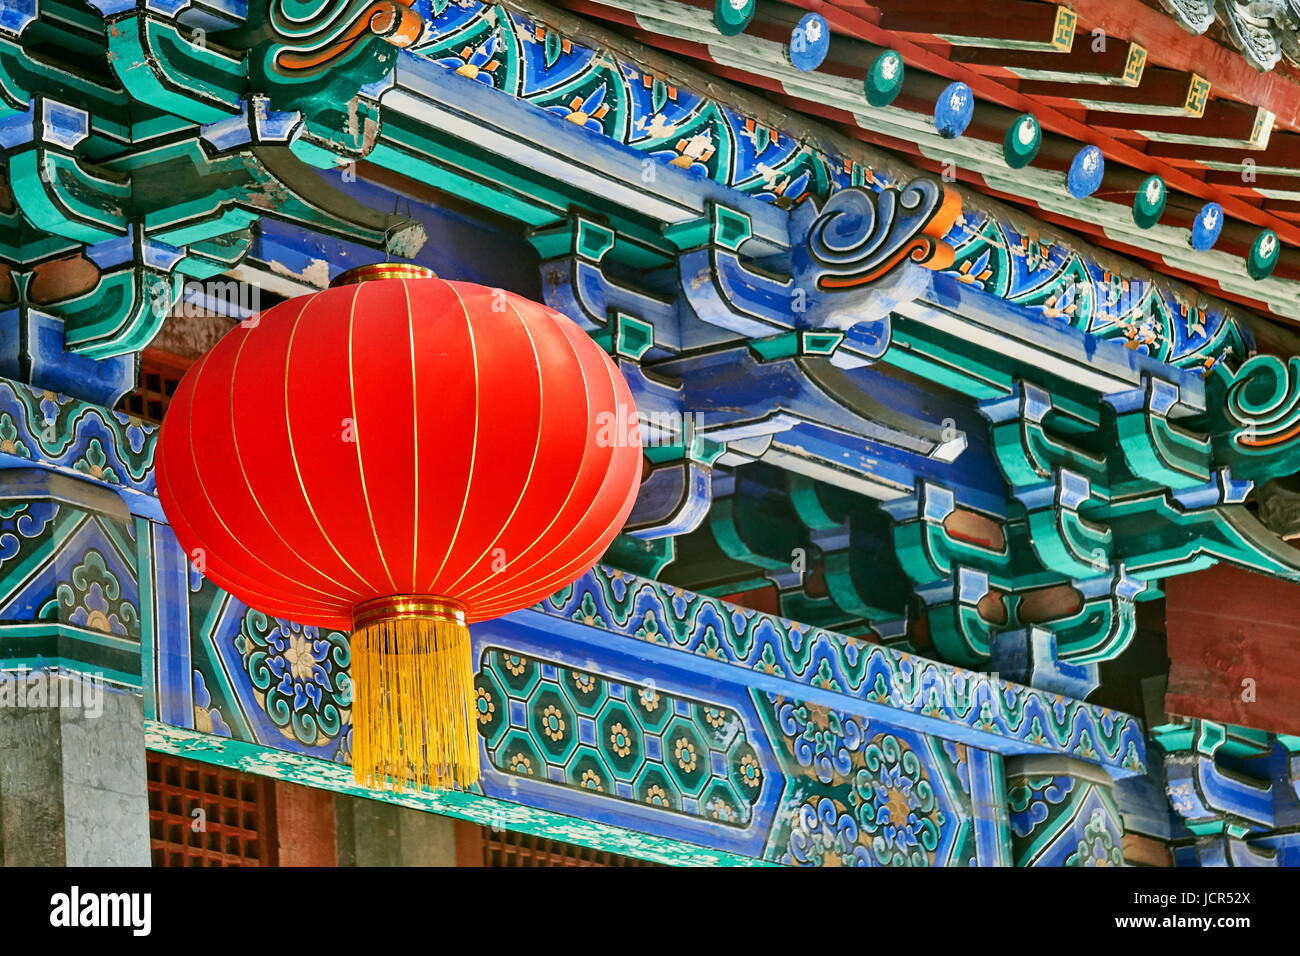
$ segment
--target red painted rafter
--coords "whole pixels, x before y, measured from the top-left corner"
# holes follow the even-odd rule
[[[1165,144],[1162,140],[1146,140],[1145,133],[1168,134],[1175,136],[1202,136],[1222,141],[1221,145],[1196,144],[1202,149],[1227,149],[1233,139],[1240,143],[1234,147],[1238,157],[1266,155],[1258,146],[1265,138],[1281,135],[1270,133],[1267,114],[1261,108],[1237,103],[1229,100],[1216,99],[1210,101],[1197,125],[1189,124],[1185,118],[1147,114],[1136,118],[1130,114],[1115,115],[1091,110],[1086,115],[1086,122],[1112,132],[1117,136],[1142,139],[1147,155],[1160,156]]]
[[[1064,37],[1058,34],[1059,11],[1050,5],[1026,0],[1002,0],[992,9],[974,16],[967,0],[877,0],[873,4],[880,15],[873,21],[880,27],[896,35],[918,37],[922,43],[937,35],[962,38],[958,45],[976,45],[990,41],[1030,44],[1043,49],[1068,47],[1069,30]]]
[[[1091,101],[1104,102],[1110,110],[1127,114],[1161,115],[1157,110],[1177,110],[1182,116],[1199,117],[1205,108],[1204,79],[1195,74],[1147,66],[1141,84],[1133,86],[1084,85],[1072,82],[1025,80],[1019,86],[1019,92],[1045,105],[1070,109]]]
[[[953,47],[948,51],[949,59],[992,77],[1000,77],[1012,85],[1025,74],[1051,74],[1034,78],[1068,81],[1083,85],[1107,83],[1135,86],[1139,84],[1147,59],[1147,51],[1138,44],[1116,42],[1106,44],[1103,50],[1095,51],[1085,38],[1078,39],[1070,52],[1049,52],[977,47]]]
[[[1275,114],[1280,127],[1300,130],[1300,85],[1279,70],[1264,74],[1255,71],[1239,53],[1204,36],[1195,37],[1183,30],[1172,17],[1137,0],[1046,0],[1073,10],[1080,18],[1079,41],[1089,41],[1091,28],[1103,30],[1109,37],[1126,39],[1146,47],[1151,57],[1166,67],[1198,73],[1209,81],[1215,95],[1262,107]]]

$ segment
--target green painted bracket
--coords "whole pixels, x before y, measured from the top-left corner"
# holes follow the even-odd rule
[[[1121,571],[1112,571],[1113,531],[1085,520],[1076,508],[1089,500],[1086,481],[1068,472],[1057,472],[1056,480],[1029,491],[1025,522],[1003,522],[982,516],[976,525],[986,535],[1002,535],[999,550],[970,541],[970,517],[963,523],[948,490],[928,483],[922,485],[915,500],[916,514],[898,518],[893,530],[896,553],[918,596],[927,607],[931,643],[944,659],[973,666],[987,663],[992,636],[1003,629],[1034,625],[1054,633],[1061,658],[1080,663],[1109,659],[1122,651],[1132,638],[1135,624],[1133,600],[1150,587]],[[1025,621],[1019,617],[1020,598],[1026,592],[1042,587],[1069,584],[1082,596],[1078,609],[1062,619]],[[980,611],[981,603],[995,591],[1001,595],[1003,621],[989,621]],[[897,516],[903,509],[898,505],[890,510]]]
[[[988,661],[994,633],[1010,625],[1010,614],[1001,622],[987,620],[980,611],[981,603],[994,597],[987,574],[957,567],[955,574],[944,582],[917,591],[925,607],[930,642],[943,660],[959,666],[980,667]]]
[[[1014,489],[1034,486],[1050,479],[1057,469],[1067,469],[1083,476],[1102,498],[1108,497],[1109,475],[1106,459],[1082,450],[1051,434],[1044,426],[1044,419],[1051,406],[1049,396],[1046,408],[1034,407],[1032,400],[1022,393],[1021,401],[1022,413],[1016,418],[991,425],[990,432],[996,458],[1007,483]]]
[[[89,244],[125,236],[128,231],[131,188],[129,176],[116,175],[85,166],[70,152],[38,142],[17,149],[9,154],[9,178],[14,199],[27,221],[37,229],[56,236]]]
[[[687,459],[711,468],[722,455],[726,453],[727,447],[725,443],[705,438],[699,434],[695,434],[689,448],[683,443],[662,444],[651,447],[643,447],[643,456],[655,465]]]
[[[612,355],[637,361],[655,345],[655,330],[653,324],[617,310],[606,326],[604,331],[593,336],[594,341]]]
[[[910,583],[900,567],[891,561],[893,525],[887,515],[877,507],[865,507],[858,497],[838,487],[819,483],[798,473],[786,473],[786,484],[790,500],[799,519],[822,549],[822,569],[827,595],[846,620],[863,620],[873,622],[900,621],[906,617]],[[845,542],[847,546],[832,548],[826,543],[833,540]]]
[[[302,162],[317,168],[328,169],[367,157],[373,150],[380,123],[380,112],[378,103],[358,96],[349,101],[346,108],[305,115],[290,144],[290,149]]]
[[[827,592],[836,606],[853,617],[873,622],[902,620],[907,614],[906,590],[895,586],[888,568],[882,568],[875,551],[869,551],[860,545],[860,539],[854,528],[850,533],[850,540],[855,543],[846,549],[828,552],[823,556],[823,570]]]
[[[153,339],[180,293],[181,276],[131,263],[124,267],[105,273],[92,291],[60,305],[58,311],[65,324],[65,346],[68,351],[99,359],[141,351]]]
[[[1120,451],[1128,468],[1137,478],[1174,489],[1204,485],[1209,479],[1212,466],[1212,444],[1208,436],[1186,430],[1173,423],[1168,417],[1178,400],[1177,386],[1147,377],[1141,388],[1129,392],[1106,396],[1105,400],[1115,411],[1114,427]]]
[[[317,168],[332,168],[343,162],[365,158],[375,146],[380,120],[378,103],[357,91],[390,72],[396,59],[390,42],[372,32],[377,14],[348,0],[355,9],[308,22],[309,35],[265,37],[263,30],[246,30],[220,39],[238,43],[240,36],[257,41],[250,49],[222,49],[200,31],[193,31],[144,7],[107,24],[109,62],[130,97],[193,124],[211,124],[240,114],[246,104],[259,101],[258,109],[301,116],[289,148],[300,161]],[[317,55],[326,67],[288,70],[273,67],[282,56],[295,62]],[[323,25],[334,37],[311,34]]]
[[[1039,624],[1055,634],[1059,658],[1074,664],[1085,664],[1114,659],[1128,647],[1136,632],[1136,615],[1134,598],[1145,586],[1120,571],[1093,582],[1076,582],[1076,589],[1085,592],[1079,612],[1068,617]],[[1087,591],[1097,591],[1096,595],[1088,596]]]
[[[125,92],[100,83],[90,76],[68,70],[46,59],[29,56],[17,38],[0,34],[0,116],[26,112],[37,95],[46,95],[65,102],[77,103],[94,117],[92,131],[103,129],[125,139],[128,131],[130,99]]]
[[[1091,577],[1106,570],[1111,565],[1114,534],[1109,527],[1089,521],[1080,512],[1080,508],[1095,500],[1088,482],[1082,476],[1062,470],[1057,472],[1053,481],[1036,488],[1020,492],[1020,497],[1026,504],[1026,513],[1031,545],[1044,568],[1069,578]]]
[[[836,330],[799,330],[766,337],[748,340],[748,349],[761,363],[794,357],[831,357],[844,339],[844,333]]]
[[[240,113],[240,100],[248,93],[247,64],[244,54],[220,49],[174,22],[152,14],[134,13],[107,23],[108,60],[116,76],[132,99],[155,107],[196,124],[212,123]]]
[[[238,232],[226,233],[209,240],[200,241],[189,245],[184,256],[176,265],[176,271],[199,280],[223,275],[238,265],[252,247],[253,237],[251,229]]]
[[[607,254],[615,248],[618,234],[608,224],[590,219],[575,208],[562,223],[530,231],[528,238],[542,261],[571,255],[586,263],[598,266]]]
[[[1174,489],[1203,485],[1209,480],[1212,448],[1208,438],[1182,430],[1162,416],[1148,413],[1136,412],[1117,416],[1116,429],[1121,452],[1128,467],[1137,476]]]
[[[926,606],[929,639],[944,660],[964,666],[985,666],[989,660],[993,637],[1001,631],[1027,625],[1019,619],[1020,595],[1003,593],[996,604],[988,603],[995,595],[987,574],[959,566],[954,576],[939,584],[916,590]],[[1087,664],[1115,658],[1129,645],[1136,631],[1136,615],[1133,600],[1144,585],[1120,571],[1103,577],[1073,583],[1082,598],[1078,611],[1060,619],[1032,622],[1032,626],[1048,630],[1055,636],[1059,659],[1075,664]],[[989,620],[985,615],[1000,607],[1002,620]]]
[[[423,232],[409,220],[376,211],[333,190],[311,170],[304,167],[286,146],[248,146],[220,154],[195,134],[155,147],[145,147],[116,157],[104,166],[132,176],[131,202],[149,237],[180,249],[240,233],[264,216],[303,226],[355,242],[409,255],[423,242]]]
[[[790,572],[798,549],[810,560],[812,548],[805,529],[789,508],[788,502],[772,498],[755,502],[739,494],[715,499],[706,522],[720,548],[731,558],[765,570]]]
[[[93,165],[73,153],[89,140],[87,113],[42,95],[33,100],[32,142],[11,151],[7,161],[12,195],[25,223],[33,229],[88,247],[88,257],[103,268],[94,289],[47,309],[64,321],[66,350],[98,360],[139,351],[152,340],[179,293],[180,275],[211,276],[237,263],[252,242],[246,230],[257,214],[236,208],[221,208],[217,215],[177,228],[173,217],[189,212],[187,202],[166,206],[208,184],[202,177],[204,153],[194,140],[122,155],[111,164]],[[183,248],[191,243],[206,244],[190,253]],[[236,159],[226,163],[247,170]],[[228,168],[217,172],[229,180]],[[162,170],[180,175],[157,175]]]
[[[252,231],[244,230],[199,243],[178,257],[177,250],[156,247],[148,240],[134,239],[131,260],[103,271],[99,282],[89,293],[58,304],[57,311],[65,323],[65,346],[68,351],[94,358],[105,358],[142,351],[155,336],[180,295],[182,281],[185,276],[204,279],[225,273],[242,259],[252,245]],[[160,259],[173,259],[167,267],[151,264]]]
[[[909,584],[899,568],[888,561],[891,529],[888,517],[876,507],[864,508],[854,495],[796,473],[785,474],[785,485],[796,516],[822,551],[820,562],[825,595],[809,594],[806,576],[798,588],[784,590],[778,595],[783,616],[850,633],[863,622],[897,621],[906,618]],[[841,547],[830,547],[831,542],[843,543]]]
[[[0,35],[0,118],[24,112],[28,107],[29,102],[24,85],[20,83],[18,76],[17,62],[21,54],[21,48],[14,42]]]
[[[1168,754],[1191,753],[1206,757],[1214,757],[1219,753],[1243,759],[1268,755],[1272,750],[1274,741],[1281,743],[1288,752],[1292,752],[1300,738],[1281,734],[1274,735],[1267,731],[1197,718],[1176,720],[1151,729],[1151,734]]]
[[[711,247],[736,254],[753,234],[752,223],[748,215],[710,200],[707,214],[699,219],[665,227],[664,236],[680,251],[707,247]]]
[[[423,242],[423,231],[407,221],[372,210],[333,191],[295,160],[287,148],[249,148],[218,154],[196,134],[121,151],[110,160],[96,165],[75,152],[90,143],[88,115],[42,94],[33,100],[32,142],[13,149],[7,157],[7,171],[17,210],[3,217],[12,226],[0,241],[0,254],[17,264],[89,248],[92,260],[107,263],[95,288],[71,300],[41,307],[64,321],[67,351],[99,359],[140,351],[153,338],[178,294],[180,276],[206,278],[226,272],[241,260],[251,243],[249,228],[262,214],[409,255]],[[126,256],[116,244],[130,244]]]
[[[0,259],[18,265],[33,263],[76,251],[82,244],[76,241],[38,231],[28,223],[16,207],[9,211],[0,211]],[[8,186],[4,160],[0,156],[0,186]]]
[[[842,528],[848,521],[854,507],[858,503],[853,495],[835,486],[823,484],[801,474],[791,472],[786,474],[786,486],[792,504],[801,522],[812,531],[832,531]]]
[[[894,549],[903,570],[911,581],[922,587],[949,579],[960,565],[987,574],[996,586],[1009,590],[1015,577],[1010,530],[1005,522],[988,516],[980,516],[994,527],[1002,539],[1000,547],[989,547],[954,536],[948,529],[948,523],[957,510],[952,493],[941,486],[924,481],[916,496],[916,512],[896,521],[893,528]]]
[[[669,536],[652,539],[641,539],[619,534],[600,560],[604,563],[655,581],[676,556],[675,537]]]
[[[1267,574],[1297,579],[1300,569],[1292,558],[1291,566],[1282,561],[1283,551],[1294,553],[1294,549],[1278,539],[1241,506],[1184,509],[1166,494],[1153,494],[1127,501],[1108,514],[1108,524],[1116,535],[1115,560],[1123,563],[1133,577],[1150,582],[1169,576],[1203,570],[1223,560]],[[1252,525],[1256,538],[1238,528],[1232,518],[1232,514],[1239,514]]]

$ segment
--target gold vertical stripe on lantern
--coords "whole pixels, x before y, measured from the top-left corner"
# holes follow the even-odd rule
[[[477,735],[473,724],[474,686],[470,637],[463,607],[453,600],[423,595],[397,595],[366,602],[354,608],[352,641],[353,721],[352,755],[354,779],[367,787],[402,791],[408,784],[423,788],[466,787],[479,780],[479,757]]]

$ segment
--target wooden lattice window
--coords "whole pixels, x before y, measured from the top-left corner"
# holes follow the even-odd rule
[[[191,363],[181,358],[147,348],[142,354],[137,389],[123,396],[118,406],[119,410],[149,421],[160,423],[184,373],[188,370]]]
[[[261,777],[152,752],[147,754],[149,810],[153,866],[272,866],[277,864],[273,781]]]
[[[482,851],[482,866],[489,867],[652,867],[660,864],[535,836],[480,827]]]

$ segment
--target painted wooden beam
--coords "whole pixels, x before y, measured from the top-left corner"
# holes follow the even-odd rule
[[[1268,148],[1275,122],[1274,114],[1260,107],[1250,106],[1215,97],[1207,104],[1202,115],[1194,119],[1171,115],[1144,115],[1136,122],[1130,115],[1118,116],[1089,112],[1087,122],[1120,137],[1133,136],[1159,143],[1178,143],[1211,148],[1262,151]],[[1159,155],[1158,150],[1148,149],[1148,155]]]
[[[949,54],[951,60],[989,76],[1005,76],[1026,80],[1080,84],[1101,84],[1125,86],[1137,86],[1141,81],[1148,58],[1147,49],[1135,43],[1108,42],[1099,50],[1084,37],[1079,39],[1069,52],[1049,52],[972,47],[954,47]]]
[[[1053,224],[1083,232],[1099,244],[1166,271],[1174,261],[1187,263],[1175,273],[1183,280],[1209,286],[1238,303],[1300,319],[1300,304],[1288,278],[1292,273],[1285,265],[1265,285],[1246,277],[1240,258],[1248,249],[1249,241],[1224,244],[1212,254],[1195,253],[1188,247],[1185,235],[1171,228],[1142,232],[1131,220],[1127,202],[1118,202],[1115,194],[1075,201],[1063,188],[1065,162],[1044,160],[1027,169],[1013,170],[1006,166],[997,147],[981,138],[978,129],[956,140],[939,140],[929,128],[921,138],[916,130],[900,129],[891,134],[883,134],[876,119],[823,104],[818,98],[794,97],[779,91],[788,85],[720,67],[714,69],[719,75],[771,89],[775,101],[825,119],[841,132],[911,156],[919,167],[935,174],[950,175],[1004,201],[1026,208]],[[1140,176],[1125,170],[1130,181],[1117,187],[1131,195]],[[1113,185],[1123,176],[1118,168],[1108,175]]]
[[[1291,199],[1300,198],[1300,168],[1296,168],[1288,174],[1273,172],[1258,172],[1244,178],[1240,170],[1215,170],[1206,174],[1206,181],[1213,183],[1226,190],[1245,196],[1254,196],[1278,199]]]
[[[895,33],[916,37],[933,36],[955,46],[1051,52],[1065,52],[1071,50],[1078,18],[1069,8],[1030,0],[1004,0],[991,9],[972,11],[971,5],[960,0],[928,0],[924,4],[912,0],[874,0],[873,4],[879,11],[879,27]]]
[[[1272,174],[1289,175],[1300,167],[1300,135],[1287,132],[1272,136],[1267,150],[1255,151],[1227,148],[1200,147],[1182,143],[1148,144],[1147,151],[1203,179],[1205,170],[1229,171],[1239,173],[1249,170],[1250,175]]]
[[[1052,221],[1109,240],[1104,243],[1114,249],[1113,236],[1128,229],[1133,237],[1125,243],[1125,252],[1161,268],[1172,258],[1191,254],[1185,238],[1153,233],[1141,234],[1131,222],[1128,204],[1091,200],[1085,222],[1081,221],[1079,204],[1064,192],[1060,180],[1044,181],[1039,166],[1028,170],[1011,170],[987,141],[997,138],[976,127],[958,140],[941,140],[929,119],[894,107],[878,110],[864,106],[847,80],[833,78],[820,71],[816,75],[798,74],[797,79],[764,63],[760,51],[747,58],[728,50],[726,57],[736,68],[717,64],[724,52],[699,44],[668,39],[645,30],[635,35],[646,42],[656,42],[683,55],[713,58],[712,73],[767,90],[776,101],[833,123],[844,132],[885,147],[930,158],[920,166],[936,173],[953,174],[963,181],[997,189],[999,197],[1037,210],[1056,202],[1057,214]],[[1246,278],[1239,261],[1224,255],[1212,267],[1203,260],[1185,273],[1189,278],[1229,283]],[[1268,302],[1285,314],[1300,317],[1300,307],[1293,303],[1294,292],[1263,299],[1258,290],[1250,300],[1255,307]],[[1127,188],[1131,194],[1141,177],[1129,171]],[[1111,174],[1112,182],[1123,175],[1118,167]],[[998,108],[981,106],[981,111]],[[1068,163],[1057,163],[1062,170]]]
[[[1081,85],[1074,83],[1029,80],[1020,84],[1020,92],[1048,104],[1067,109],[1078,106],[1098,112],[1137,113],[1154,116],[1200,117],[1204,113],[1210,90],[1209,82],[1197,74],[1158,68],[1146,68],[1139,86],[1107,85]]]

